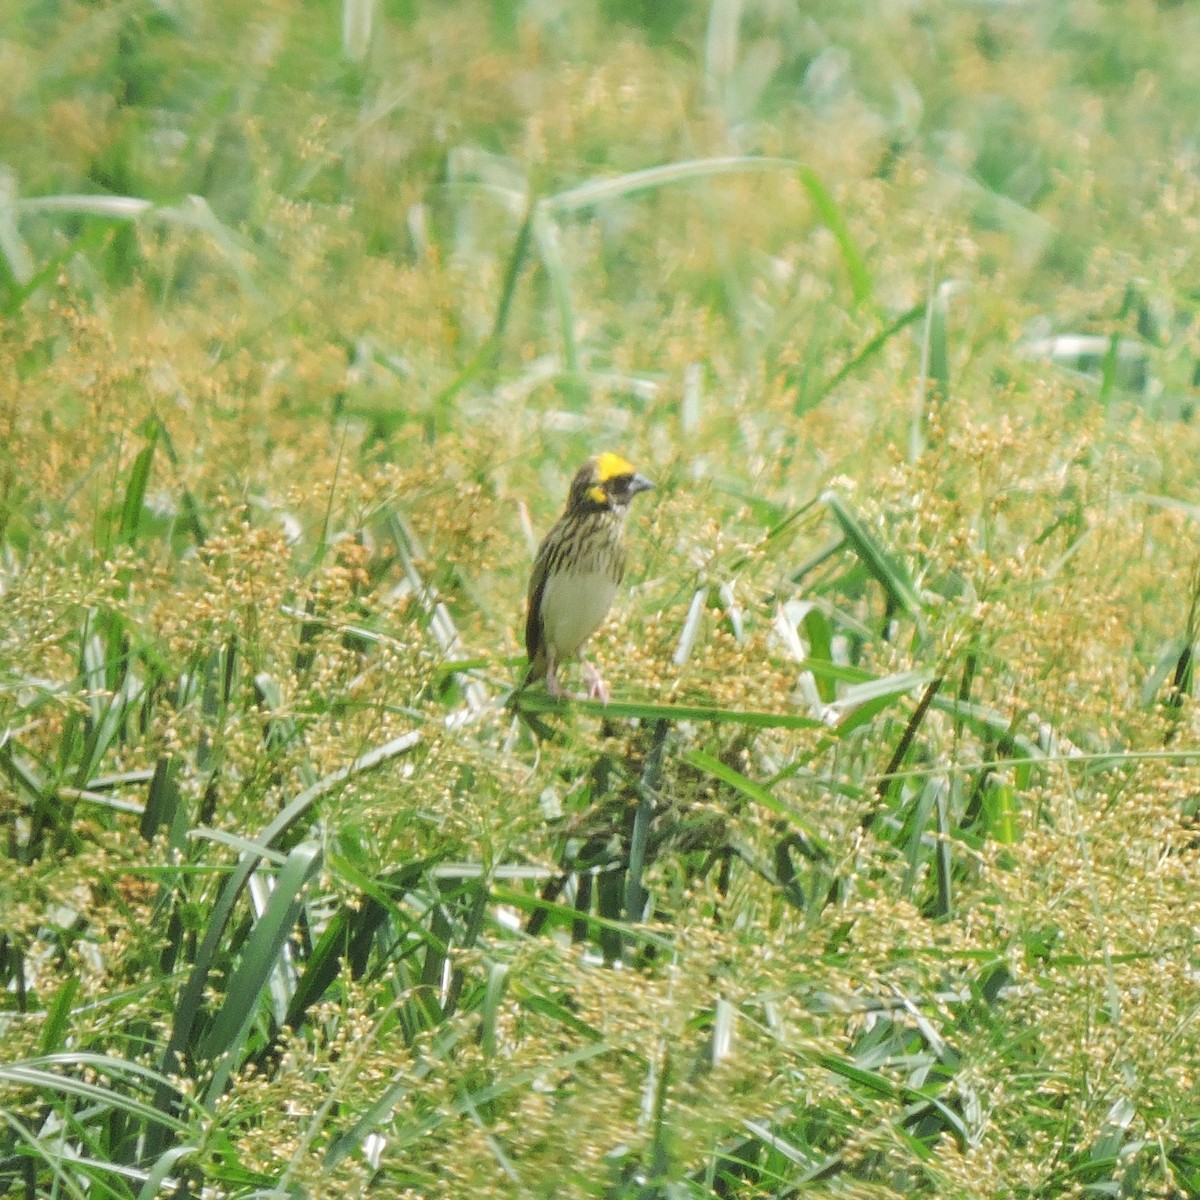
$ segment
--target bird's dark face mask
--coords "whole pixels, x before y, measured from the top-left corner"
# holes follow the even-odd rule
[[[655,488],[653,482],[633,469],[632,465],[618,455],[606,451],[589,462],[579,472],[572,488],[572,496],[580,505],[594,510],[627,508],[635,494]]]

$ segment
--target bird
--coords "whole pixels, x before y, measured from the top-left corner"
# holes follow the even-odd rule
[[[529,664],[522,689],[541,677],[551,695],[561,699],[565,694],[557,672],[563,662],[578,654],[588,684],[588,697],[607,703],[610,689],[592,665],[579,655],[580,647],[604,621],[624,574],[626,559],[624,531],[631,500],[639,493],[653,489],[655,485],[618,454],[607,451],[592,457],[578,469],[571,484],[565,511],[538,546],[528,588],[525,641]]]

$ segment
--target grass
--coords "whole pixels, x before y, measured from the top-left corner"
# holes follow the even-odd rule
[[[1188,5],[910,6],[869,13],[834,4],[398,4],[68,5],[19,0],[0,42],[0,595],[0,1196],[570,1196],[625,1197],[1198,1196],[1196,917],[1197,298],[1193,285],[1200,201],[1190,123],[1198,20]],[[631,578],[593,650],[615,693],[609,706],[527,693],[512,710],[526,571],[582,456],[616,448],[659,482],[631,521]]]

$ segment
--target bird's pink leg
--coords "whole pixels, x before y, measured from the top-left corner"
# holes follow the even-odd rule
[[[562,699],[565,694],[563,687],[557,676],[557,663],[553,654],[547,653],[546,687],[550,695],[557,699]]]
[[[592,699],[597,699],[606,705],[610,698],[610,690],[607,684],[592,665],[581,657],[581,663],[584,675],[588,685],[588,696]]]

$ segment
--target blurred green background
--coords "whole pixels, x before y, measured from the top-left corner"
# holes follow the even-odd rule
[[[1200,10],[1186,3],[848,3],[724,0],[221,2],[8,0],[0,19],[0,971],[0,1196],[1014,1197],[1199,1195],[1195,717],[1192,658],[1200,600],[1197,450]],[[535,690],[513,711],[528,567],[584,456],[617,449],[660,484],[632,517],[628,584],[594,646],[614,702],[556,705]]]

